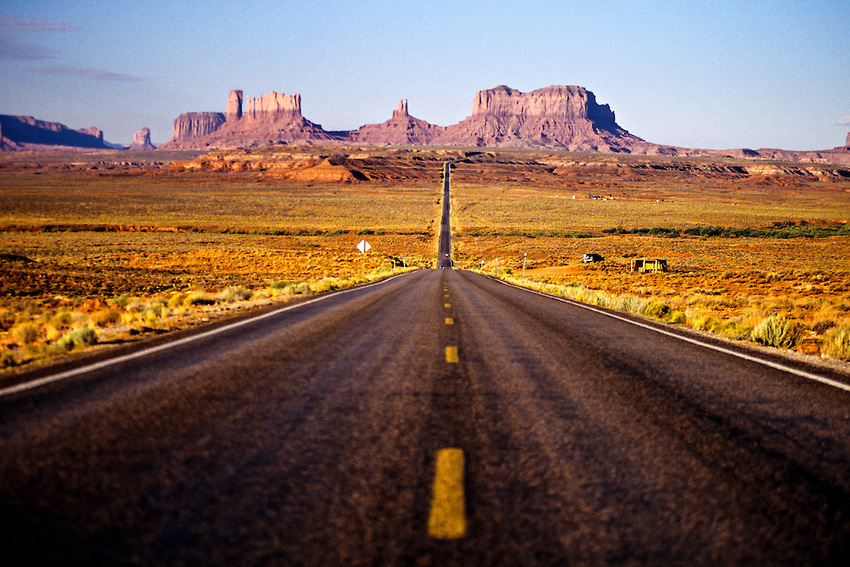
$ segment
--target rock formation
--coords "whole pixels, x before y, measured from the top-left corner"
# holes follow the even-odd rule
[[[151,142],[150,135],[150,128],[145,127],[135,133],[132,145],[128,149],[132,151],[149,151],[157,149]]]
[[[398,104],[397,109],[393,111],[392,118],[400,117],[405,117],[409,116],[408,107],[408,103],[407,99],[401,99]]]
[[[180,115],[173,123],[172,138],[173,141],[186,142],[209,135],[217,130],[225,121],[225,115],[219,112],[188,112]]]
[[[631,152],[634,146],[645,144],[643,140],[630,134],[616,124],[614,113],[608,105],[598,105],[593,93],[580,86],[553,86],[525,93],[503,86],[478,92],[473,101],[472,115],[458,124],[447,127],[443,133],[431,141],[436,144],[455,144],[500,147],[530,147],[609,152]]]
[[[76,130],[71,129],[60,123],[38,120],[30,116],[20,116],[0,115],[0,131],[2,135],[0,139],[0,148],[7,150],[32,150],[58,148],[79,148],[106,149],[110,147],[104,142],[102,131],[95,127]]]
[[[287,95],[273,91],[261,97],[253,98],[248,98],[246,106],[246,115],[254,120],[269,121],[302,117],[301,112],[301,99],[300,94]]]
[[[242,107],[243,98],[242,91],[234,90],[229,93],[226,114],[216,113],[190,113],[182,115],[175,121],[172,139],[162,149],[196,149],[208,147],[225,148],[266,146],[281,143],[310,143],[316,141],[326,143],[339,139],[303,117],[301,113],[301,94],[288,95],[274,91],[261,97],[248,97],[245,101],[244,113]]]
[[[240,90],[232,90],[229,95],[226,110],[226,121],[234,121],[240,119],[242,116],[243,92]]]
[[[371,144],[412,145],[428,145],[434,137],[446,129],[432,125],[425,121],[410,116],[408,110],[408,103],[407,99],[402,99],[392,114],[392,118],[384,123],[378,124],[364,125],[356,131],[348,132],[348,138],[355,142]]]
[[[845,148],[850,149],[850,132],[848,132],[845,145]]]
[[[608,104],[599,104],[591,91],[579,86],[552,86],[525,93],[503,85],[476,93],[472,107],[472,115],[457,124],[445,127],[434,125],[409,115],[407,99],[400,100],[390,119],[380,124],[367,124],[354,131],[328,132],[302,116],[300,94],[288,95],[274,91],[264,96],[245,99],[244,113],[242,91],[236,90],[229,93],[225,113],[186,113],[175,120],[172,140],[161,149],[187,149],[256,147],[277,144],[339,144],[356,143],[380,145],[444,145],[524,148],[676,156],[726,156],[753,159],[770,159],[844,163],[850,161],[850,133],[845,147],[811,152],[792,152],[770,149],[701,150],[653,144],[631,134],[617,124],[615,115]]]

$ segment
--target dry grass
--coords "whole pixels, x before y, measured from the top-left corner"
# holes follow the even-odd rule
[[[439,162],[459,155],[457,151],[349,150],[271,148],[217,158],[258,163],[279,158],[317,160],[332,154],[372,180],[364,183],[307,183],[285,180],[268,171],[221,173],[183,170],[153,164],[164,154],[145,155],[148,165],[114,165],[127,154],[50,157],[23,155],[19,164],[4,156],[0,166],[0,367],[11,366],[106,341],[127,340],[144,333],[164,331],[250,302],[270,301],[347,286],[390,271],[395,261],[421,267],[432,267],[439,212]],[[526,277],[555,293],[739,338],[817,351],[837,358],[850,359],[850,236],[782,239],[682,236],[683,230],[701,226],[766,228],[779,223],[829,228],[850,220],[850,174],[809,172],[804,175],[740,175],[747,163],[528,152],[502,152],[457,165],[453,178],[453,224],[457,265],[520,276],[523,254],[527,254]],[[641,256],[667,258],[672,271],[661,274],[628,273],[629,259]],[[639,228],[678,229],[676,238],[625,233]],[[606,261],[586,266],[579,262],[584,252],[600,253]],[[366,258],[354,248],[364,237],[374,246]]]

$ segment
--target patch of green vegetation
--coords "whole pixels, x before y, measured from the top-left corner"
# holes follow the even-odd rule
[[[786,222],[776,222],[766,228],[702,226],[683,229],[663,227],[625,229],[621,227],[602,230],[606,234],[624,234],[658,236],[675,238],[685,236],[730,238],[770,238],[779,239],[802,238],[825,238],[835,236],[850,236],[850,223],[839,223],[829,226],[811,226],[805,220],[798,223],[791,221]]]
[[[554,230],[546,231],[541,230],[533,231],[511,230],[504,231],[490,230],[473,230],[464,232],[463,236],[474,237],[510,237],[543,238],[547,237],[558,238],[595,238],[600,236],[584,232],[568,231],[558,231]]]

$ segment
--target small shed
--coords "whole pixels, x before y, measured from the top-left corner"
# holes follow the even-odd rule
[[[631,259],[630,264],[630,271],[634,272],[651,273],[665,272],[668,270],[667,261],[663,259],[648,259],[644,258],[642,259]]]

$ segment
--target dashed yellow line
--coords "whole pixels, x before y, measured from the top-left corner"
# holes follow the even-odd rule
[[[458,363],[459,361],[458,348],[454,346],[447,346],[445,349],[446,362],[451,363]]]
[[[451,305],[450,303],[446,303],[445,302],[444,307],[448,309],[449,307],[450,309]]]
[[[446,317],[445,320],[445,324],[448,325],[453,325],[454,323],[454,322],[453,318],[450,317]]]
[[[428,533],[430,537],[437,539],[455,539],[464,537],[467,532],[467,524],[463,483],[465,459],[462,449],[456,448],[446,448],[438,451],[436,456],[435,473],[431,506],[428,521]]]

